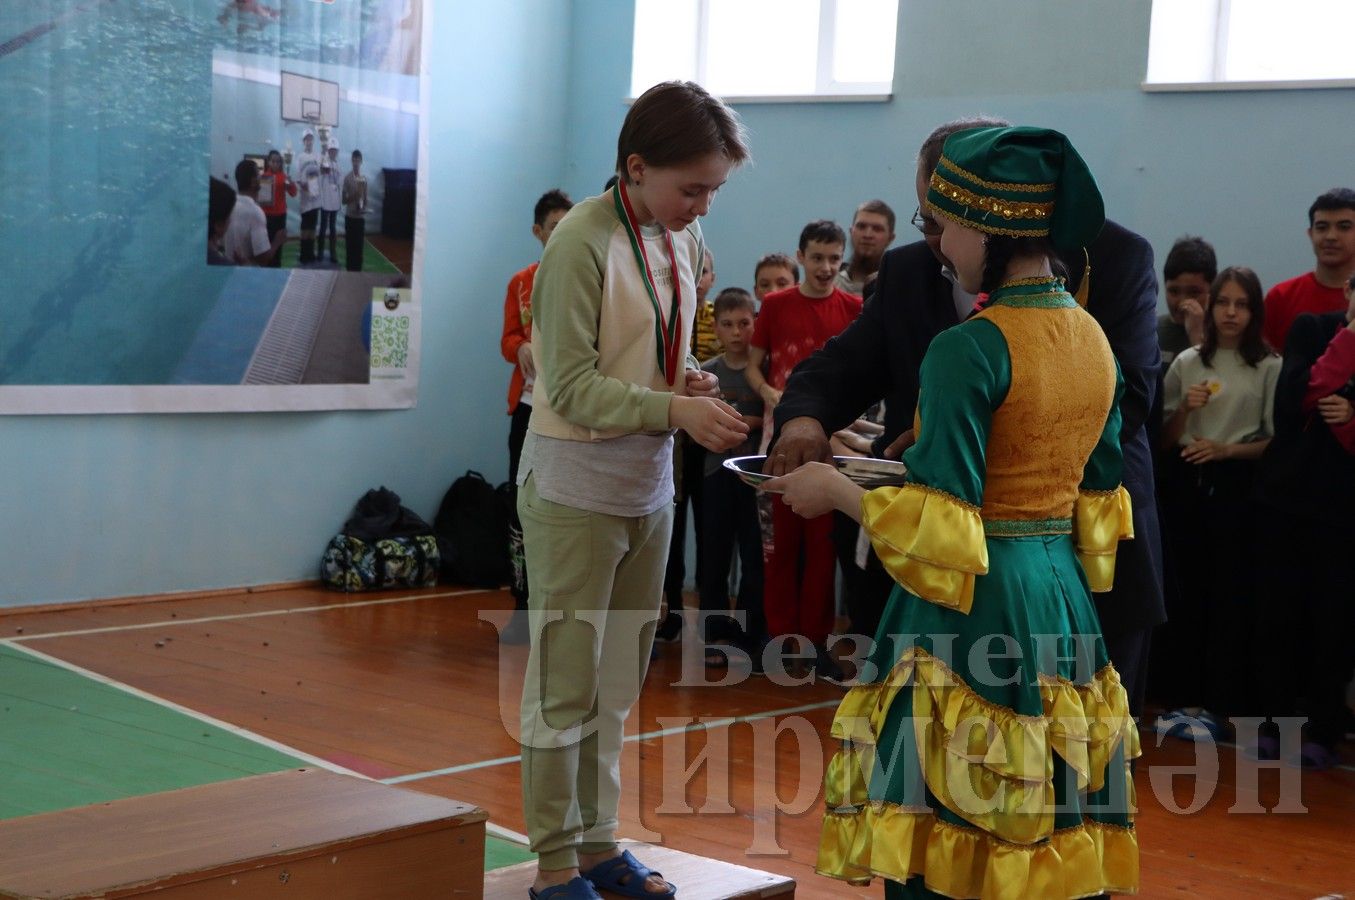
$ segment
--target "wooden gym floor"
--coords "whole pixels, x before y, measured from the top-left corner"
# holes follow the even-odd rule
[[[104,689],[130,690],[260,746],[255,765],[280,767],[294,757],[482,806],[498,828],[522,832],[516,718],[526,647],[499,646],[495,635],[512,604],[505,593],[446,589],[348,596],[301,586],[49,609],[0,611],[0,651],[98,677]],[[684,657],[681,645],[664,645],[626,730],[622,835],[794,877],[800,899],[880,896],[880,886],[857,890],[813,874],[821,807],[820,777],[834,748],[825,734],[841,692],[828,685],[779,686],[762,677],[727,685],[704,685],[700,656]],[[1258,805],[1269,810],[1281,800],[1306,812],[1230,813],[1230,807],[1255,806],[1240,780],[1233,747],[1210,748],[1196,766],[1196,746],[1144,733],[1137,783],[1143,897],[1302,898],[1355,894],[1355,847],[1349,837],[1355,813],[1355,770],[1348,766],[1326,773],[1260,771]],[[105,799],[89,766],[71,775],[60,806]],[[0,797],[22,787],[23,767],[0,773]],[[48,709],[49,716],[102,717],[98,699],[88,708]],[[0,731],[0,744],[17,744],[17,736]],[[52,769],[49,758],[32,768]]]

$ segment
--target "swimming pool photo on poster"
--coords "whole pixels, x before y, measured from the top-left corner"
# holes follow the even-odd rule
[[[0,323],[0,413],[35,413],[387,408],[412,406],[417,386],[418,335],[413,333],[405,377],[370,380],[370,302],[375,288],[406,288],[417,305],[422,252],[420,159],[425,158],[424,0],[367,0],[359,5],[282,0],[272,3],[67,1],[0,6],[0,82],[8,87],[0,154],[16,177],[1,215],[8,243],[0,278],[11,287]],[[266,266],[258,254],[208,266],[212,248],[220,253],[229,217],[215,236],[209,219],[210,177],[230,188],[240,212],[269,205],[278,247]],[[247,160],[264,173],[242,203],[237,167]],[[282,180],[261,189],[273,155],[284,157]],[[299,187],[302,162],[308,169],[305,212]]]

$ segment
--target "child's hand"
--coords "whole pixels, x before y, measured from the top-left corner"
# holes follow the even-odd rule
[[[836,432],[830,439],[830,447],[834,450],[834,455],[845,456],[870,456],[872,449],[872,442],[869,437],[864,436],[851,429],[847,428]]]
[[[1186,461],[1198,465],[1206,462],[1226,459],[1231,456],[1231,445],[1202,438],[1196,435],[1191,443],[1184,447],[1181,452],[1181,457]]]
[[[1350,401],[1343,397],[1333,394],[1318,400],[1317,407],[1324,421],[1330,426],[1337,426],[1346,424],[1355,418],[1355,408]]]
[[[771,479],[758,486],[760,491],[781,491],[783,501],[797,514],[805,518],[815,518],[837,509],[849,510],[853,504],[858,504],[862,490],[839,472],[834,466],[819,462],[809,462],[789,474]]]
[[[722,452],[736,447],[746,439],[749,429],[735,410],[723,401],[706,397],[693,397],[674,395],[670,405],[670,426],[684,430],[701,445],[712,452]]]
[[[1182,314],[1182,322],[1192,346],[1196,346],[1203,342],[1204,336],[1204,327],[1205,309],[1199,301],[1193,298],[1183,300],[1179,307]]]
[[[720,399],[721,395],[718,377],[712,373],[698,369],[688,369],[685,375],[685,381],[689,396]]]
[[[1183,405],[1187,411],[1194,411],[1203,408],[1209,401],[1212,395],[1208,382],[1202,382],[1189,387]]]
[[[778,404],[783,392],[772,387],[770,383],[764,382],[762,386],[759,390],[759,395],[769,407],[774,407]]]
[[[518,362],[525,378],[530,379],[534,379],[536,374],[532,347],[530,342],[523,342],[519,347],[517,353]]]

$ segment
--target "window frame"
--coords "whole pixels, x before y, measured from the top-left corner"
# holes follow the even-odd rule
[[[718,93],[707,86],[710,15],[709,10],[712,0],[689,0],[696,4],[696,31],[692,79],[728,103],[799,103],[882,102],[892,100],[898,51],[897,29],[898,25],[897,1],[893,24],[895,31],[894,59],[890,79],[878,82],[838,82],[833,77],[838,0],[820,0],[814,93],[808,94],[732,94]],[[635,100],[634,61],[632,57],[631,82],[626,100],[628,104]],[[632,55],[636,37],[632,35]]]
[[[1298,78],[1267,80],[1227,80],[1224,76],[1226,72],[1230,45],[1230,31],[1233,19],[1233,0],[1214,0],[1215,4],[1210,81],[1150,81],[1147,66],[1151,64],[1152,48],[1151,23],[1149,39],[1149,58],[1141,88],[1144,92],[1159,93],[1339,89],[1355,88],[1355,77],[1330,79],[1304,79]],[[1159,3],[1169,3],[1173,0],[1153,0],[1151,8],[1156,9]]]

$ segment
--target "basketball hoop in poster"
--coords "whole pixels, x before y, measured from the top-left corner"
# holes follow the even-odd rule
[[[313,125],[338,126],[340,87],[339,83],[282,71],[280,75],[281,83],[281,118],[286,121],[303,122]]]

